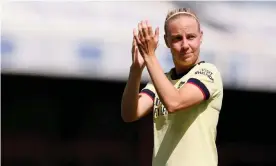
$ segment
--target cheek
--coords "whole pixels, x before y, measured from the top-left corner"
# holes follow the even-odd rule
[[[195,52],[199,51],[200,47],[200,41],[193,41],[195,42],[191,42],[190,46],[193,51],[194,52]]]
[[[177,43],[173,43],[171,46],[171,50],[174,52],[180,52],[181,48],[181,44]]]

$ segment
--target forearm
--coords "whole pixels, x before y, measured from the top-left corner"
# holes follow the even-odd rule
[[[147,58],[145,58],[146,66],[156,90],[159,97],[161,101],[170,113],[171,108],[172,108],[177,104],[179,93],[178,91],[167,78],[162,69],[156,57],[157,56],[150,56]]]
[[[133,67],[131,67],[127,84],[126,84],[122,98],[121,107],[121,115],[124,120],[127,121],[127,119],[132,119],[136,114],[136,110],[137,110],[140,85],[142,70],[140,69],[136,69]]]

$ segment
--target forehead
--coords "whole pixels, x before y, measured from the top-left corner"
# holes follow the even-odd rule
[[[193,33],[197,32],[199,27],[198,28],[198,23],[195,18],[187,16],[182,16],[178,17],[169,21],[167,27],[168,33],[172,34],[181,33]]]

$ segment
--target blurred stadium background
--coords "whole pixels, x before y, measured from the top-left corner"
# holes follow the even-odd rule
[[[1,15],[2,19],[1,28],[1,121],[2,165],[7,166],[112,166],[118,165],[131,166],[148,166],[151,162],[152,139],[151,116],[131,124],[125,124],[120,118],[120,101],[128,75],[131,58],[130,54],[132,35],[132,30],[141,19],[149,19],[153,26],[161,26],[160,46],[157,51],[158,57],[165,70],[171,69],[172,65],[170,53],[166,48],[163,39],[163,23],[168,10],[179,7],[190,7],[197,12],[201,21],[204,33],[204,39],[201,54],[203,60],[216,64],[222,73],[225,87],[223,106],[219,120],[217,142],[220,166],[269,166],[276,165],[275,107],[276,89],[276,56],[275,51],[276,35],[275,30],[276,2],[187,2],[183,1],[167,2],[114,2],[72,2],[14,1],[3,3]],[[149,78],[147,70],[143,74],[143,86]]]

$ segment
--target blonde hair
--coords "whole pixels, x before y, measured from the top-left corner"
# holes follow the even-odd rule
[[[165,22],[164,28],[165,30],[165,34],[167,31],[167,25],[170,19],[171,20],[175,18],[179,17],[181,17],[179,16],[184,15],[192,17],[197,21],[199,28],[200,31],[200,23],[198,18],[196,14],[189,8],[178,8],[180,9],[176,9],[169,11],[166,17]]]

